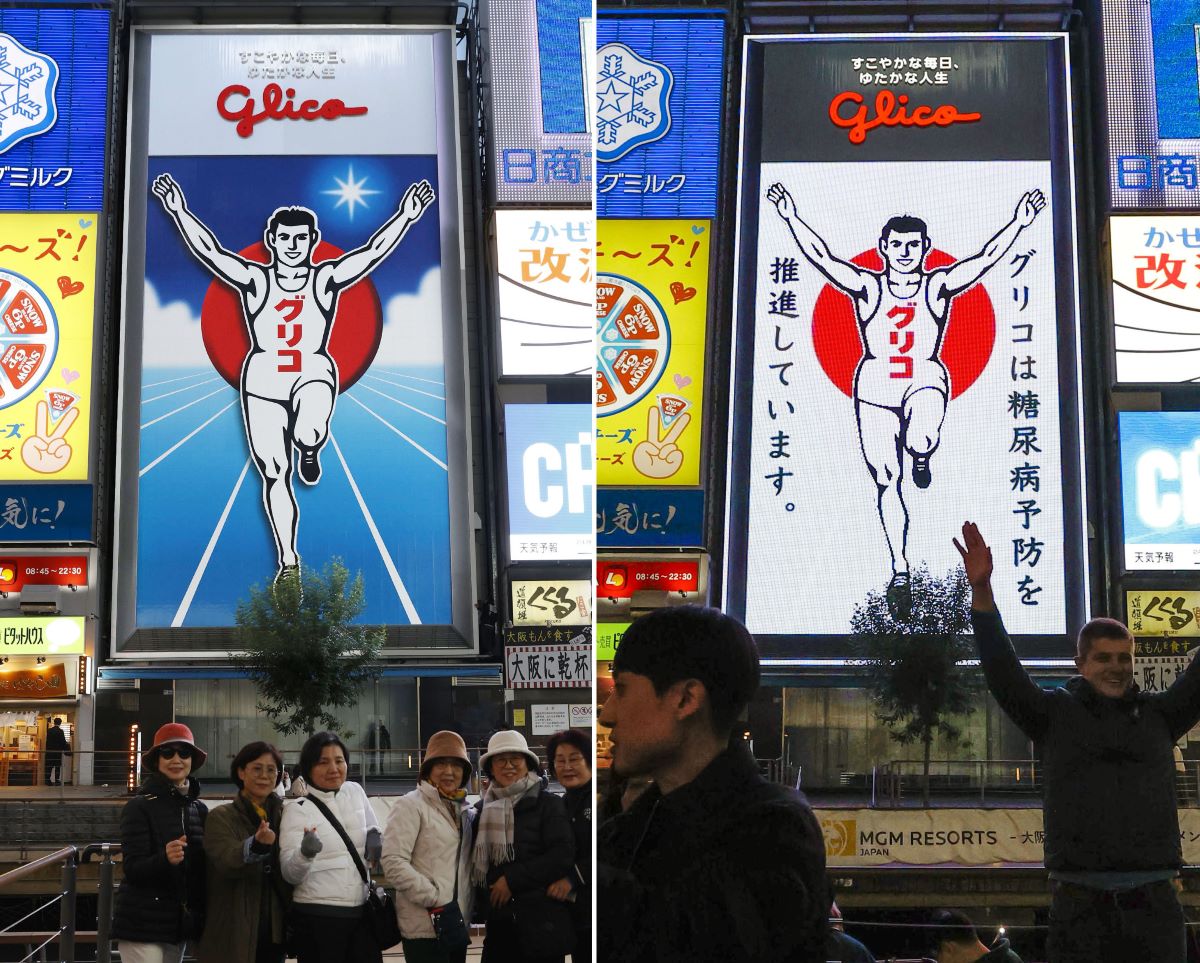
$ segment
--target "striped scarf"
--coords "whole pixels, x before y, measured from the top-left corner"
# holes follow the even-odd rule
[[[490,783],[482,798],[483,803],[476,830],[476,837],[473,852],[472,880],[478,884],[486,883],[488,870],[491,865],[498,865],[511,861],[514,857],[514,805],[528,794],[536,797],[542,786],[541,777],[531,772],[504,789]]]

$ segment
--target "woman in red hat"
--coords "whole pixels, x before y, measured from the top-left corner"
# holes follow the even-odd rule
[[[170,722],[156,732],[152,747],[145,755],[146,776],[136,795],[123,808],[120,824],[124,878],[117,892],[112,933],[124,963],[181,963],[187,941],[198,940],[203,929],[205,904],[205,863],[203,837],[207,808],[198,798],[201,787],[192,774],[204,763],[207,754],[196,745],[191,730],[185,725]]]

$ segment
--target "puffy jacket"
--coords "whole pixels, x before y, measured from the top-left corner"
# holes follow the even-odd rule
[[[574,839],[562,799],[547,791],[544,776],[539,791],[524,795],[514,806],[513,860],[489,866],[486,883],[489,887],[503,875],[514,897],[530,894],[542,894],[553,883],[572,874],[574,859]],[[488,917],[511,916],[511,905],[497,909],[492,907],[486,892],[476,894],[477,906],[487,908]],[[477,812],[482,809],[483,800],[476,804]]]
[[[745,963],[825,963],[828,900],[825,877],[825,847],[821,829],[802,795],[762,779],[754,759],[740,742],[720,753],[694,780],[664,796],[657,785],[650,787],[625,813],[612,817],[599,828],[596,882],[598,893],[598,959],[619,963],[698,959]]]
[[[575,857],[574,870],[569,876],[575,891],[576,899],[571,905],[572,917],[578,934],[588,933],[591,928],[592,907],[591,890],[592,868],[592,833],[594,797],[593,784],[590,780],[585,785],[565,791],[564,801],[574,837],[575,847]]]
[[[1200,720],[1200,664],[1196,659],[1165,693],[1142,693],[1135,684],[1122,699],[1104,697],[1079,675],[1052,691],[1041,690],[1021,666],[998,613],[972,611],[972,620],[988,687],[1003,710],[1036,745],[1044,766],[1044,860],[1048,870],[1089,871],[1164,870],[1178,868],[1182,862],[1175,788],[1174,743]]]
[[[427,909],[449,903],[454,897],[457,865],[457,898],[465,919],[470,919],[472,892],[470,877],[472,811],[465,803],[446,801],[431,783],[422,780],[415,790],[400,798],[393,807],[384,835],[382,863],[387,882],[395,888],[395,901],[399,925],[406,939],[432,939],[436,936]]]
[[[368,830],[381,828],[365,793],[357,783],[347,782],[334,792],[321,790],[310,784],[306,796],[285,806],[279,838],[281,871],[285,880],[294,885],[293,904],[299,907],[309,904],[350,909],[366,902],[367,890],[352,858],[340,836],[308,797],[318,797],[338,820],[365,862],[365,844]],[[304,829],[316,827],[323,849],[311,860],[300,852]]]
[[[139,791],[123,808],[120,820],[123,878],[116,896],[112,935],[114,939],[142,942],[178,943],[199,937],[203,927],[205,904],[205,873],[204,828],[208,808],[198,799],[201,784],[194,778],[189,780],[186,790],[182,792],[158,772],[149,774]],[[184,861],[176,867],[168,862],[165,850],[167,843],[184,835],[188,837]]]
[[[284,941],[285,886],[279,878],[277,847],[261,853],[249,847],[261,820],[243,796],[238,796],[230,804],[217,807],[208,815],[206,845],[208,895],[207,908],[213,923],[207,926],[197,951],[200,963],[255,963],[259,941],[264,940],[279,945]],[[264,801],[269,825],[278,835],[283,804],[273,793]]]

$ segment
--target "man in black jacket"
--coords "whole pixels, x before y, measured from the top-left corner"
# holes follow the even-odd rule
[[[991,588],[992,555],[974,523],[965,523],[962,544],[956,540],[972,590],[972,621],[988,686],[998,703],[1038,748],[1044,769],[1044,858],[1053,885],[1048,950],[1052,963],[1137,961],[1179,963],[1185,961],[1185,930],[1182,912],[1172,882],[1182,863],[1174,783],[1173,744],[1200,720],[1200,666],[1195,659],[1166,693],[1141,693],[1133,680],[1134,640],[1125,626],[1112,619],[1095,619],[1080,630],[1075,661],[1080,673],[1055,691],[1042,691],[1020,664],[995,606]]]
[[[801,795],[763,780],[743,740],[730,741],[734,724],[759,685],[759,659],[753,639],[742,625],[715,609],[683,606],[656,611],[635,621],[626,631],[614,659],[614,688],[601,713],[600,722],[611,728],[613,770],[624,776],[651,776],[654,784],[625,812],[602,824],[598,836],[598,959],[625,963],[704,959],[735,963],[823,963],[827,927],[824,840],[814,816]]]

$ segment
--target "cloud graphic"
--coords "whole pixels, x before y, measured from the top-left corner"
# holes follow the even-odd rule
[[[208,356],[203,343],[200,320],[183,300],[162,304],[154,285],[147,279],[143,299],[143,368],[189,368],[208,364]]]
[[[398,294],[389,299],[385,307],[384,323],[380,346],[374,362],[376,366],[442,365],[443,361],[442,328],[442,281],[439,267],[433,267],[425,273],[415,294]]]

